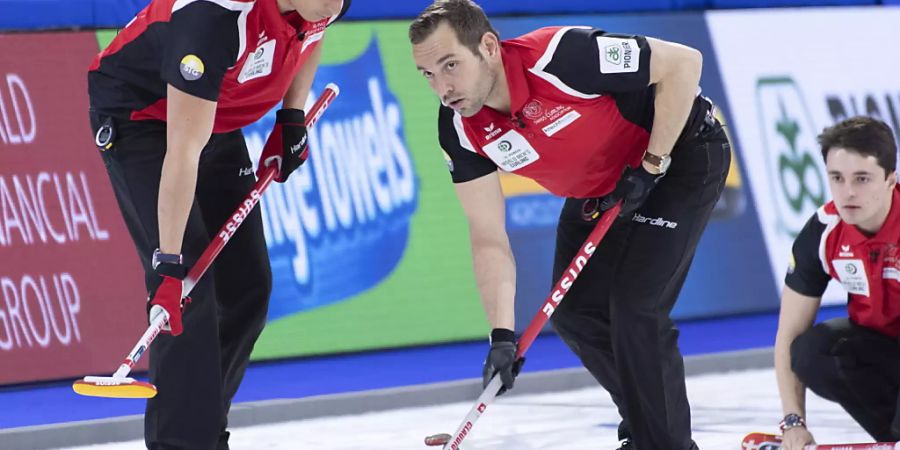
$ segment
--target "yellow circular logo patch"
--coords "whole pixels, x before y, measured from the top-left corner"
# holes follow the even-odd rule
[[[180,71],[184,79],[191,81],[201,78],[204,72],[204,65],[201,59],[195,55],[189,54],[182,58],[180,65]]]

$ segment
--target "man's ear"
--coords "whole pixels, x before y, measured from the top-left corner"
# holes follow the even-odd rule
[[[888,184],[891,186],[897,184],[897,173],[896,171],[892,171],[887,177]]]
[[[485,59],[491,60],[498,59],[500,54],[500,42],[496,35],[490,32],[485,32],[482,36],[479,47],[482,52]]]

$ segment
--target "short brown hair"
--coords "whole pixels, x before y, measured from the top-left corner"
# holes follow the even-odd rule
[[[872,156],[876,158],[879,166],[883,168],[888,175],[896,170],[897,149],[892,131],[888,125],[880,120],[864,116],[857,116],[842,121],[830,127],[825,128],[818,138],[821,149],[823,160],[827,157],[827,153],[834,148],[843,148],[865,156]]]
[[[481,56],[478,48],[484,33],[493,33],[499,40],[499,35],[493,27],[482,9],[479,5],[470,0],[436,0],[422,11],[409,26],[409,38],[412,44],[419,44],[429,37],[440,24],[446,21],[453,30],[461,44],[467,47],[477,56]]]

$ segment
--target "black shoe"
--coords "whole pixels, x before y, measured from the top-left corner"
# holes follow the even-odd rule
[[[618,424],[617,430],[617,434],[619,441],[620,447],[616,450],[635,450],[635,448],[631,441],[630,435],[630,431],[624,419]]]
[[[229,440],[230,432],[224,430],[220,435],[217,443],[216,450],[229,450]]]
[[[625,438],[620,441],[620,447],[616,450],[636,450],[631,441],[630,438]],[[692,442],[692,446],[690,450],[699,450],[699,448],[696,443],[697,442]]]

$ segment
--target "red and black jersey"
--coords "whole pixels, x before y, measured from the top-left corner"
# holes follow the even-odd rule
[[[881,228],[874,236],[867,236],[855,226],[847,224],[841,220],[832,201],[821,207],[800,232],[793,245],[792,261],[785,279],[786,285],[802,295],[820,297],[824,292],[830,279],[838,280],[848,293],[848,311],[851,321],[892,337],[900,337],[900,244],[900,187],[894,187],[891,210]]]
[[[649,84],[651,50],[644,36],[612,34],[586,27],[548,27],[502,42],[501,54],[510,92],[511,114],[504,114],[486,106],[467,119],[444,105],[439,110],[439,140],[448,158],[453,181],[459,183],[478,178],[500,169],[533,179],[553,194],[562,196],[584,198],[601,196],[611,192],[626,165],[637,167],[647,146],[653,121],[655,88]],[[699,129],[712,105],[705,97],[697,96],[682,137]]]
[[[218,133],[232,131],[254,122],[281,101],[301,66],[321,40],[326,27],[346,12],[351,0],[344,0],[341,14],[316,22],[307,22],[296,12],[281,14],[275,0],[154,0],[139,13],[93,61],[88,76],[91,108],[100,113],[136,120],[151,119],[166,120],[166,88],[169,84],[186,93],[218,103],[213,132]]]

